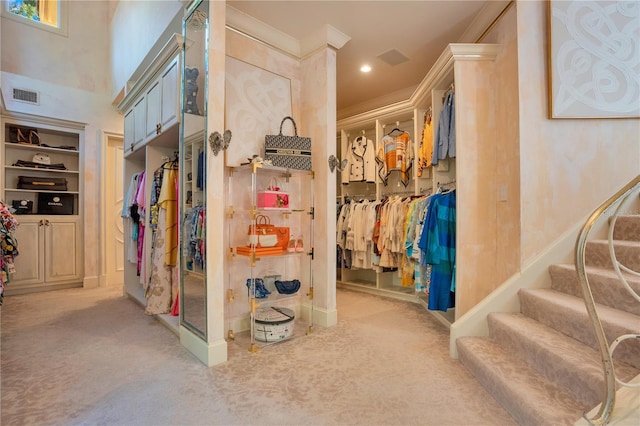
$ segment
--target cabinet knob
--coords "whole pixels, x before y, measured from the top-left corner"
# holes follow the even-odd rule
[[[40,225],[38,226],[42,226],[44,225],[44,221],[45,220],[41,219],[38,224]]]
[[[50,224],[49,220],[45,219],[44,222],[45,226],[49,226]]]
[[[160,123],[159,122],[156,126],[156,133],[158,136],[161,132],[162,124]]]

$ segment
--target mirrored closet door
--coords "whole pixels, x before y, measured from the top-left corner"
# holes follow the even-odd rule
[[[182,325],[203,339],[207,340],[206,317],[206,274],[205,253],[206,175],[205,171],[207,146],[206,141],[207,88],[206,87],[209,20],[208,13],[208,2],[200,0],[192,2],[185,16],[183,23],[184,54],[182,76],[182,121],[180,154],[181,160],[181,187],[180,191],[181,209],[181,301],[180,312]]]

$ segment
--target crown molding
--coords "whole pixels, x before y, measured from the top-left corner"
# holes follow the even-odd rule
[[[300,42],[301,53],[302,57],[305,57],[324,47],[329,46],[337,50],[342,48],[351,38],[351,37],[332,26],[328,24],[326,24],[313,34],[307,37]]]
[[[300,41],[255,18],[228,5],[226,7],[226,26],[254,38],[297,58],[301,57]]]
[[[470,24],[462,35],[457,40],[458,43],[479,43],[489,28],[490,29],[501,16],[507,8],[511,6],[514,2],[513,0],[493,0],[491,1],[487,1]]]
[[[408,99],[346,118],[338,121],[338,128],[345,128],[360,127],[375,120],[412,114],[413,109],[430,105],[431,91],[442,86],[446,78],[451,75],[455,62],[470,60],[476,61],[483,60],[495,60],[499,45],[493,44],[455,43],[447,46],[424,78]]]

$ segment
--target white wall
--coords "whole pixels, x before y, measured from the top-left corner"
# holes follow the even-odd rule
[[[111,79],[113,89],[111,93],[112,100],[120,96],[128,81],[136,79],[136,71],[146,58],[149,60],[153,59],[153,52],[157,52],[169,33],[181,33],[181,22],[184,10],[182,2],[177,0],[138,0],[136,1],[119,1],[109,28],[110,34]]]

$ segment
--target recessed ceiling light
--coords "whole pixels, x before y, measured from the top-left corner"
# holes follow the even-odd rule
[[[361,72],[366,73],[370,72],[371,71],[371,67],[368,65],[363,65],[360,69]]]

